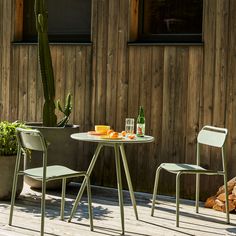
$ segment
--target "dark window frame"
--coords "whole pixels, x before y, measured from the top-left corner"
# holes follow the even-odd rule
[[[145,33],[143,32],[144,24],[144,1],[146,0],[139,0],[139,4],[138,23],[138,31],[137,38],[134,42],[147,43],[202,43],[203,41],[203,8],[202,11],[202,17],[201,21],[202,25],[202,32],[198,34],[181,33],[173,34],[159,34]]]

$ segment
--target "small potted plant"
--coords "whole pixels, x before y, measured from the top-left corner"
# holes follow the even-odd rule
[[[13,181],[17,151],[17,147],[16,130],[17,127],[23,127],[25,126],[21,123],[15,122],[12,123],[5,121],[1,122],[0,123],[0,171],[1,175],[0,186],[0,200],[9,200],[11,197],[11,193]],[[21,193],[23,186],[23,177],[18,178],[17,192],[17,196]],[[23,166],[23,161],[21,164],[21,169]]]

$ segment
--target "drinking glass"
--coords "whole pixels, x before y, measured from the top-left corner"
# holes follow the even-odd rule
[[[133,134],[134,132],[134,118],[126,118],[125,121],[125,130],[127,134]]]

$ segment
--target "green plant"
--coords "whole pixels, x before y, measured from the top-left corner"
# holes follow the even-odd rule
[[[71,112],[72,107],[71,100],[71,96],[69,93],[66,100],[65,109],[62,109],[59,101],[57,101],[58,106],[59,110],[63,112],[65,116],[57,125],[57,117],[55,113],[56,106],[55,103],[55,91],[54,76],[52,62],[51,54],[49,45],[48,34],[48,14],[45,3],[45,0],[35,0],[35,9],[36,29],[38,33],[38,52],[39,60],[41,75],[43,86],[44,97],[43,116],[43,125],[51,127],[60,126],[65,126],[69,119]]]
[[[0,121],[0,155],[3,156],[1,155],[5,156],[16,155],[17,151],[17,145],[16,132],[16,128],[19,127],[24,127],[24,124],[16,122],[11,123],[6,121],[2,121],[1,123]]]

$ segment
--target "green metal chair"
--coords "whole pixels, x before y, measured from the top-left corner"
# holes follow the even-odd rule
[[[155,215],[154,214],[155,205],[158,185],[160,170],[164,169],[169,172],[176,174],[176,226],[179,227],[179,206],[180,184],[180,176],[183,174],[196,174],[196,200],[195,204],[196,208],[196,214],[199,210],[199,192],[200,176],[201,174],[212,175],[222,175],[224,178],[224,186],[227,190],[227,162],[226,160],[224,146],[228,130],[224,128],[220,128],[211,126],[204,126],[198,135],[197,140],[197,161],[196,165],[186,164],[163,163],[157,168],[154,187],[152,205],[151,216]],[[200,166],[200,144],[206,145],[214,147],[221,148],[222,162],[223,171],[218,171],[208,170]],[[226,216],[228,225],[230,222],[229,213],[228,192],[229,191],[225,191],[226,195]]]
[[[87,184],[88,208],[89,215],[90,221],[90,229],[93,230],[93,219],[91,201],[91,196],[90,181],[89,176],[86,175],[86,172],[75,171],[63,166],[57,165],[47,166],[47,143],[40,131],[36,130],[32,130],[17,128],[17,133],[16,133],[18,144],[18,150],[12,189],[11,206],[10,210],[9,225],[12,225],[13,211],[15,200],[17,181],[19,175],[25,175],[38,180],[42,180],[42,188],[41,211],[41,226],[40,235],[43,236],[44,234],[44,228],[45,206],[46,183],[51,180],[62,179],[61,209],[60,215],[62,220],[64,220],[64,207],[65,201],[66,183],[66,179],[68,178],[84,176],[86,178]],[[42,152],[42,167],[23,170],[19,169],[21,159],[23,155],[21,154],[27,155],[31,150],[36,151]]]

